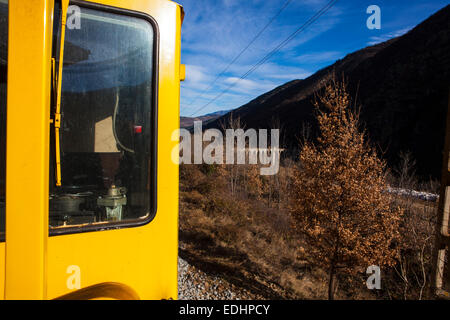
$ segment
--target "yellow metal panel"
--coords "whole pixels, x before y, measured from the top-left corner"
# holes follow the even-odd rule
[[[56,106],[56,110],[54,116],[53,123],[55,130],[55,152],[56,182],[56,186],[61,187],[61,159],[60,138],[61,116],[61,106],[62,84],[62,73],[64,61],[64,51],[65,37],[67,16],[67,12],[69,4],[69,0],[61,0],[61,26],[60,39],[59,60],[57,82]],[[52,59],[52,70],[54,63],[54,59]]]
[[[46,297],[46,257],[48,226],[48,189],[49,137],[50,75],[52,24],[53,1],[47,0],[24,1],[20,0],[9,0],[9,42],[8,65],[7,114],[7,170],[6,193],[6,266],[5,299],[41,299]]]
[[[142,12],[152,16],[158,24],[160,33],[158,97],[158,144],[157,211],[155,219],[150,223],[142,227],[67,235],[48,238],[48,298],[56,298],[75,291],[70,281],[74,275],[70,270],[79,270],[80,287],[85,288],[96,284],[113,282],[128,285],[142,299],[177,299],[178,218],[178,166],[171,161],[171,151],[178,143],[171,141],[171,133],[179,127],[179,110],[181,19],[181,8],[173,2],[164,0],[105,0],[95,2],[110,6]]]
[[[179,111],[180,49],[182,12],[181,7],[170,1],[162,0],[113,0],[97,1],[106,5],[143,12],[152,16],[157,22],[160,31],[158,106],[158,156],[157,215],[151,223],[143,227],[59,236],[48,238],[48,218],[50,83],[53,0],[24,1],[20,0],[10,0],[10,26],[8,80],[7,185],[6,244],[6,274],[4,284],[0,278],[0,288],[5,288],[5,298],[12,299],[24,298],[29,299],[54,298],[76,291],[70,282],[74,275],[72,270],[78,270],[81,288],[112,282],[130,287],[142,299],[162,299],[177,298],[178,214],[178,166],[171,161],[171,151],[178,143],[171,140],[171,133],[179,127]],[[0,244],[0,268],[5,264],[5,256],[1,254],[5,244]]]

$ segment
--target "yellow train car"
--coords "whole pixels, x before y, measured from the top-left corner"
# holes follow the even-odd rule
[[[184,69],[180,62],[181,27],[184,13],[181,6],[169,0],[105,0],[83,1],[53,0],[0,0],[0,299],[90,299],[105,298],[128,299],[177,299],[178,219],[178,166],[171,161],[171,151],[178,142],[170,140],[172,133],[179,128],[179,99],[180,82],[184,77]]]

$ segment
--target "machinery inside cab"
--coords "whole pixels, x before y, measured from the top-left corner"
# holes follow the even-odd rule
[[[169,0],[38,0],[34,1],[0,0],[0,299],[111,298],[177,299],[178,217],[178,165],[172,161],[171,152],[178,142],[172,140],[172,135],[179,127],[179,99],[180,81],[184,76],[180,62],[181,26],[184,14],[181,6]]]

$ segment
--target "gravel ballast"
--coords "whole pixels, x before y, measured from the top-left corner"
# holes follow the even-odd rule
[[[178,300],[245,300],[256,299],[258,298],[246,290],[238,287],[219,277],[214,275],[210,275],[198,269],[179,257],[178,260]]]

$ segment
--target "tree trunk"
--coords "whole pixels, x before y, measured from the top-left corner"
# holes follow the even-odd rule
[[[330,300],[334,300],[335,284],[335,268],[334,264],[332,264],[329,272],[329,276],[328,291],[328,299]]]

